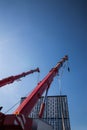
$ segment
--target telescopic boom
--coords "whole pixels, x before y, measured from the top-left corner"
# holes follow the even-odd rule
[[[39,68],[36,68],[36,69],[25,72],[22,73],[17,75],[8,77],[1,80],[0,81],[0,87],[2,87],[8,84],[10,84],[17,80],[30,74],[36,72],[40,72]]]
[[[49,72],[45,77],[35,88],[29,96],[22,102],[14,113],[15,114],[23,114],[27,116],[28,116],[35,105],[41,96],[42,96],[43,92],[49,88],[51,83],[52,83],[52,82],[54,78],[58,73],[59,70],[62,66],[64,62],[68,60],[68,56],[67,55],[63,58],[62,58],[60,62],[58,62],[56,66],[49,71]]]
[[[31,111],[39,99],[42,95],[45,90],[49,90],[47,89],[50,88],[50,84],[51,84],[54,78],[58,73],[59,69],[62,67],[64,62],[68,60],[68,56],[64,56],[64,58],[62,58],[60,62],[58,62],[56,66],[49,71],[49,72],[42,81],[38,83],[38,84],[28,97],[24,100],[14,112],[13,114],[9,114],[5,115],[5,114],[0,112],[0,130],[37,130],[38,128],[38,124],[36,124],[35,120],[31,118],[29,118],[29,115]],[[22,74],[22,76],[25,76],[25,74]],[[43,129],[41,128],[40,128],[41,130]],[[41,114],[42,116],[42,111]]]

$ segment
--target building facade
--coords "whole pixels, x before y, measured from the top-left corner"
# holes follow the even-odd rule
[[[63,95],[59,96],[49,96],[48,95],[46,104],[42,119],[43,120],[49,124],[53,127],[53,130],[71,130],[70,125],[69,113],[68,108],[68,104],[67,97],[66,95]],[[41,103],[43,102],[43,97],[41,97],[38,102],[33,109],[30,115],[28,116],[34,118],[38,118],[38,114],[40,110]],[[22,100],[24,99],[23,97]]]

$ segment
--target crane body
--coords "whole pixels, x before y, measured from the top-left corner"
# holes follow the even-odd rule
[[[33,119],[31,119],[28,117],[31,111],[37,102],[44,92],[45,90],[49,89],[52,82],[54,78],[58,73],[59,70],[62,66],[64,62],[68,60],[68,56],[64,56],[66,57],[62,58],[60,62],[58,62],[56,66],[49,71],[49,72],[42,81],[39,82],[35,88],[31,93],[19,106],[13,113],[14,114],[6,115],[2,113],[0,113],[0,128],[2,128],[2,130],[38,130],[33,128],[35,128],[33,124],[34,124]],[[42,116],[42,113],[41,114]]]

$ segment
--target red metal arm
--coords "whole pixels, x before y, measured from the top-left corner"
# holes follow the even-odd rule
[[[14,81],[26,76],[27,75],[28,75],[34,72],[40,72],[39,68],[36,68],[36,69],[25,72],[22,73],[18,75],[8,77],[4,79],[0,80],[0,87],[2,87],[6,85],[14,82]]]
[[[32,109],[35,105],[38,100],[46,89],[49,87],[50,87],[50,85],[54,78],[57,74],[59,70],[62,66],[65,61],[68,60],[68,56],[63,57],[65,58],[61,58],[63,59],[59,62],[58,63],[55,67],[51,69],[47,75],[35,88],[32,92],[22,103],[16,110],[13,114],[22,114],[26,116],[28,116],[30,113]]]

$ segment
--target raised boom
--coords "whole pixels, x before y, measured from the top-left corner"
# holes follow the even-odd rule
[[[6,115],[0,112],[0,130],[37,130],[37,127],[39,127],[35,125],[34,120],[28,117],[31,111],[37,102],[38,100],[42,95],[45,90],[49,90],[48,89],[54,78],[58,73],[59,70],[62,66],[64,62],[68,60],[68,56],[64,56],[64,58],[62,58],[60,62],[58,62],[56,66],[49,71],[49,72],[42,81],[38,83],[38,84],[28,97],[25,99],[13,113],[13,114]],[[23,76],[25,76],[24,74]]]
[[[36,68],[36,69],[25,72],[22,73],[17,75],[8,77],[1,80],[0,81],[0,87],[2,87],[8,84],[10,84],[17,80],[30,74],[36,72],[40,72],[39,68]]]
[[[38,100],[46,89],[50,87],[50,85],[54,78],[57,74],[59,70],[62,66],[65,61],[68,60],[68,56],[63,57],[65,58],[61,58],[63,59],[59,62],[57,64],[54,68],[52,68],[42,81],[39,83],[38,84],[32,92],[19,106],[14,113],[15,114],[19,113],[17,114],[23,114],[27,116],[28,116],[33,108],[37,102]]]

